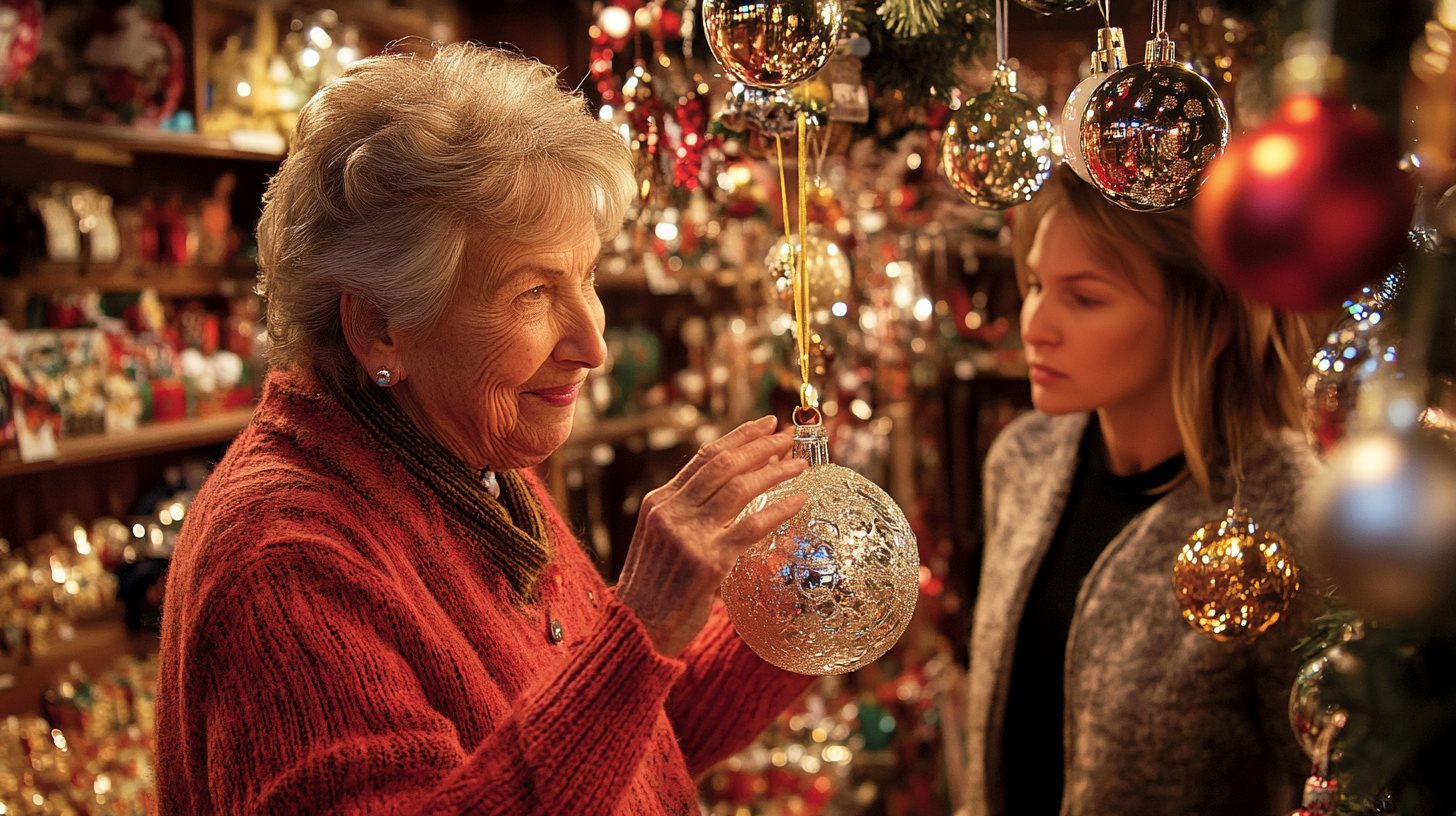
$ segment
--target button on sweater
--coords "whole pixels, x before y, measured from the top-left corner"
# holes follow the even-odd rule
[[[553,557],[530,603],[521,604],[479,540],[312,380],[289,372],[272,373],[255,416],[201,490],[186,519],[168,580],[157,704],[157,782],[162,814],[685,814],[697,812],[694,777],[750,742],[811,680],[770,666],[746,648],[720,609],[678,660],[657,655],[642,625],[602,581],[534,475],[522,473],[548,516]],[[559,623],[563,638],[553,643],[552,621]]]

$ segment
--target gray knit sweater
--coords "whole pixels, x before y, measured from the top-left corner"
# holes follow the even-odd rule
[[[1192,479],[1185,481],[1128,524],[1098,559],[1081,588],[1068,641],[1065,667],[1064,768],[1045,771],[1064,774],[1063,816],[1165,815],[1170,816],[1255,816],[1285,813],[1297,804],[1298,790],[1311,765],[1295,743],[1287,718],[1287,702],[1297,663],[1290,647],[1305,633],[1319,594],[1308,570],[1301,575],[1302,590],[1286,616],[1252,644],[1219,643],[1194,631],[1181,616],[1172,589],[1172,568],[1177,551],[1195,529],[1226,514],[1232,485],[1225,472],[1213,476],[1216,500],[1206,499]],[[1014,421],[994,442],[985,466],[987,540],[970,648],[966,814],[983,816],[1004,814],[1003,728],[1017,632],[1033,579],[1057,528],[1077,465],[1077,449],[1089,415],[1050,416],[1033,412]],[[1302,489],[1321,465],[1300,439],[1290,433],[1245,453],[1243,499],[1256,523],[1282,535],[1298,559],[1300,541],[1297,507]]]

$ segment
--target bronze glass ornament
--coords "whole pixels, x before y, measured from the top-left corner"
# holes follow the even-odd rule
[[[1092,93],[1111,72],[1126,68],[1127,60],[1124,34],[1120,28],[1107,27],[1099,30],[1097,37],[1097,47],[1091,55],[1090,73],[1072,91],[1062,109],[1060,117],[1063,148],[1063,162],[1085,181],[1091,182],[1082,151],[1081,135],[1081,124],[1086,115],[1088,102]]]
[[[1280,536],[1259,527],[1242,508],[1232,508],[1225,519],[1207,524],[1194,533],[1178,553],[1174,567],[1173,584],[1180,608],[1186,620],[1198,631],[1218,641],[1251,641],[1279,620],[1299,588],[1298,569]]]
[[[948,180],[969,202],[987,209],[1004,209],[1029,201],[1048,179],[1052,166],[1052,131],[1044,109],[1016,90],[1016,74],[1003,66],[995,72],[991,89],[966,101],[950,120],[942,141],[943,167]]]
[[[809,78],[824,66],[836,48],[844,17],[842,0],[705,0],[702,10],[702,25],[713,56],[739,80],[759,88],[777,89],[786,88]]]
[[[837,244],[823,237],[819,225],[810,225],[801,238],[808,250],[803,259],[809,291],[809,307],[811,312],[829,309],[837,302],[845,302],[851,294],[852,268],[848,256]],[[780,239],[770,250],[766,259],[773,299],[791,309],[794,271],[801,241],[797,235],[790,246],[787,239]]]
[[[811,463],[807,471],[755,499],[743,512],[749,514],[791,494],[807,494],[808,501],[798,514],[741,555],[720,589],[737,634],[761,657],[780,668],[804,674],[839,674],[853,671],[879,658],[900,638],[911,620],[918,596],[919,563],[915,537],[903,513],[882,489],[852,470],[829,463],[826,431],[821,423],[797,424],[803,409],[797,410],[793,455]]]
[[[1165,210],[1192,199],[1198,192],[1204,169],[1222,153],[1229,139],[1229,122],[1225,107],[1209,81],[1173,60],[1174,45],[1163,33],[1148,42],[1144,62],[1112,73],[1090,94],[1080,130],[1081,149],[1091,181],[1106,198],[1134,212]]]

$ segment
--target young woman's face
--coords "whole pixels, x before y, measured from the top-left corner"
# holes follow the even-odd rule
[[[1085,243],[1076,223],[1062,208],[1054,208],[1042,218],[1027,257],[1027,289],[1021,314],[1021,332],[1030,370],[1033,403],[1042,413],[1059,414],[1132,408],[1151,400],[1166,400],[1170,393],[1168,336],[1161,275],[1144,254],[1131,247],[1127,257],[1132,276],[1099,260]]]

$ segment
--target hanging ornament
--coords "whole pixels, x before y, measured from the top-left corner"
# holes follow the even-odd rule
[[[705,0],[702,11],[702,24],[710,49],[717,60],[741,81],[759,88],[786,88],[807,79],[823,67],[836,48],[844,15],[841,0]]]
[[[761,657],[780,668],[806,674],[839,674],[857,669],[880,657],[897,641],[910,622],[918,595],[919,564],[915,537],[903,513],[883,490],[854,471],[829,463],[827,434],[810,385],[810,297],[804,253],[798,253],[793,293],[800,372],[800,406],[794,412],[795,433],[793,455],[810,463],[807,471],[753,500],[743,514],[753,513],[788,495],[805,494],[806,505],[793,517],[741,555],[721,586],[727,612],[741,638]],[[799,234],[804,241],[808,194],[807,175],[800,160],[798,212]],[[778,152],[787,245],[792,246],[783,160],[781,147]],[[798,117],[798,156],[806,156],[806,118]]]
[[[674,154],[674,183],[679,187],[690,191],[699,189],[703,172],[703,161],[710,139],[707,132],[709,123],[708,86],[701,76],[694,75],[687,92],[680,97],[677,103],[674,118],[681,132],[680,142]]]
[[[942,0],[887,0],[876,9],[876,13],[884,20],[891,33],[900,38],[915,38],[934,31],[940,24],[944,12]]]
[[[1087,104],[1093,91],[1100,86],[1110,72],[1119,71],[1126,67],[1127,59],[1124,33],[1119,27],[1104,27],[1098,31],[1096,49],[1092,52],[1090,72],[1072,91],[1062,109],[1060,120],[1063,145],[1063,162],[1088,184],[1092,181],[1085,162],[1080,135],[1082,123],[1087,114]]]
[[[820,421],[798,424],[802,412],[796,412],[794,456],[811,462],[807,471],[754,500],[744,512],[753,513],[784,497],[804,493],[809,499],[800,513],[742,554],[722,586],[723,599],[737,632],[757,654],[780,668],[804,674],[843,674],[878,659],[900,638],[911,620],[917,599],[919,566],[914,535],[902,512],[882,489],[852,470],[829,463],[827,434]]]
[[[1340,800],[1340,787],[1337,780],[1329,776],[1329,764],[1335,757],[1334,740],[1347,721],[1344,710],[1323,704],[1321,687],[1331,668],[1332,657],[1341,648],[1337,647],[1305,664],[1297,674],[1291,690],[1289,705],[1290,724],[1301,747],[1313,762],[1313,771],[1304,786],[1301,807],[1289,816],[1328,816]]]
[[[1146,45],[1144,62],[1112,73],[1089,96],[1080,132],[1081,148],[1093,185],[1108,199],[1129,210],[1160,211],[1185,202],[1197,195],[1203,170],[1221,154],[1228,140],[1229,124],[1225,107],[1208,80],[1174,61],[1174,45],[1166,34],[1166,0],[1155,4],[1156,34]]]
[[[771,276],[770,288],[776,301],[791,307],[795,275],[801,259],[807,280],[810,312],[817,312],[831,308],[836,303],[846,301],[850,295],[852,283],[852,270],[849,258],[834,242],[822,236],[822,228],[817,224],[809,226],[802,236],[780,239],[770,250],[765,261]],[[808,250],[800,260],[801,237]]]
[[[785,91],[767,91],[741,83],[736,83],[729,90],[723,107],[718,116],[723,125],[729,129],[740,132],[747,130],[765,137],[780,137],[792,135],[795,131],[798,113],[805,111],[800,102]]]
[[[1016,0],[1020,5],[1044,15],[1050,15],[1061,12],[1073,12],[1093,7],[1099,0]]]
[[[1425,430],[1377,430],[1344,442],[1329,460],[1327,470],[1314,485],[1307,509],[1312,535],[1312,552],[1345,599],[1365,613],[1387,621],[1418,619],[1448,606],[1456,592],[1456,482],[1456,453],[1447,441]],[[1418,409],[1396,410],[1414,422]]]
[[[663,128],[663,105],[654,93],[653,78],[647,71],[645,62],[639,59],[622,88],[622,109],[627,119],[630,130],[630,146],[634,154],[639,198],[644,203],[648,203],[659,186],[660,170],[659,159]]]
[[[1196,226],[1208,265],[1234,289],[1281,309],[1310,310],[1334,306],[1362,282],[1386,271],[1407,248],[1406,238],[1415,202],[1410,180],[1397,166],[1397,143],[1368,112],[1335,98],[1297,95],[1284,100],[1274,117],[1261,128],[1235,141],[1224,156],[1210,166],[1203,195],[1195,207]]]
[[[1016,74],[1006,67],[1005,0],[997,0],[997,38],[998,64],[991,89],[966,101],[952,117],[942,138],[943,169],[952,186],[973,204],[988,209],[1005,209],[1027,201],[1040,189],[1049,176],[1052,165],[1052,131],[1044,109],[1016,90]]]
[[[1388,295],[1374,287],[1367,287],[1362,297],[1346,303],[1344,315],[1328,335],[1324,344],[1314,355],[1303,393],[1305,427],[1309,442],[1321,455],[1328,455],[1358,424],[1356,409],[1360,389],[1380,375],[1390,373],[1397,363],[1397,347],[1385,339],[1388,316]]]
[[[1280,619],[1299,588],[1298,569],[1281,537],[1258,526],[1236,502],[1223,520],[1209,523],[1194,533],[1181,549],[1175,561],[1173,581],[1176,596],[1185,619],[1199,632],[1219,641],[1252,641]]]

